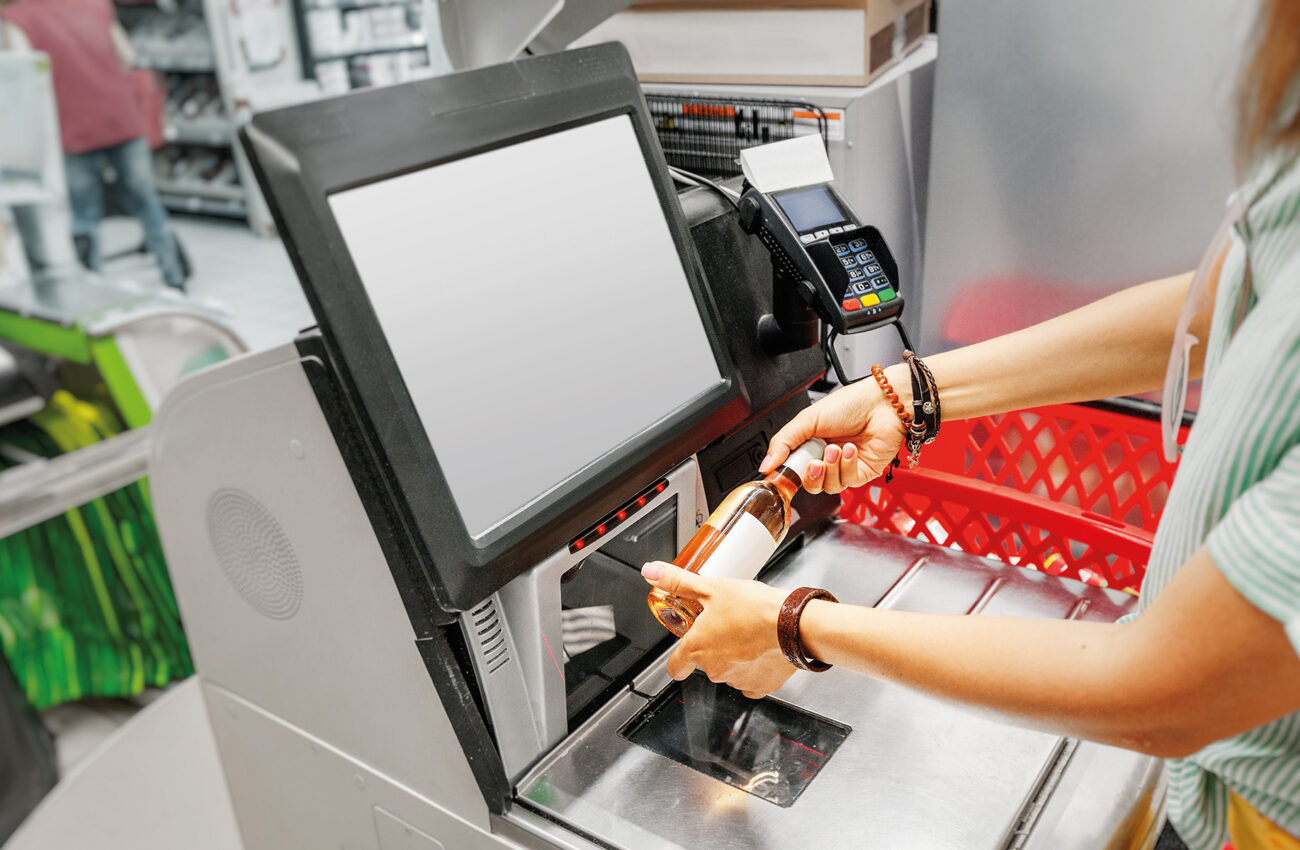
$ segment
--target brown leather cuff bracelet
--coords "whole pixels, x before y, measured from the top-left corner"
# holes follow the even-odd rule
[[[799,587],[788,596],[783,604],[778,617],[777,631],[778,643],[786,659],[797,668],[814,672],[823,672],[830,669],[832,665],[823,662],[809,656],[802,644],[799,633],[800,619],[807,604],[814,599],[824,599],[831,602],[839,602],[828,590],[806,587]]]

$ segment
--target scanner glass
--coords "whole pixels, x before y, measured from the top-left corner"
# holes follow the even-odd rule
[[[619,732],[624,738],[698,771],[782,807],[792,806],[851,732],[850,728],[770,698],[752,701],[728,686],[713,684],[699,670],[683,682],[673,682]]]
[[[578,472],[719,385],[723,379],[629,117],[620,115],[335,193],[329,202],[469,535],[478,538]]]

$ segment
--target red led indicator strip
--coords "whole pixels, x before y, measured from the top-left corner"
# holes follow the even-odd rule
[[[585,548],[604,536],[648,504],[656,496],[667,490],[667,479],[662,479],[643,491],[613,514],[588,529],[580,536],[571,541],[569,548],[570,552],[576,552]]]

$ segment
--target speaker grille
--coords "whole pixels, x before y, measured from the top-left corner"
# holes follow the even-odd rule
[[[213,493],[208,502],[207,525],[210,542],[223,573],[237,594],[255,610],[270,618],[281,620],[291,618],[300,607],[303,594],[301,571],[296,554],[280,524],[262,504],[245,492],[235,489],[222,489]]]

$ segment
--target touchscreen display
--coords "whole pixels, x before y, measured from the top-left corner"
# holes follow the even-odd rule
[[[630,118],[620,115],[332,194],[329,203],[457,507],[469,535],[478,538],[628,441],[724,382]]]
[[[698,670],[683,682],[673,682],[619,732],[624,738],[707,775],[783,807],[792,806],[848,736],[850,728],[770,698],[751,700],[732,688],[712,683]]]
[[[847,221],[844,212],[829,191],[822,185],[813,186],[776,193],[773,196],[795,229],[802,233]]]

